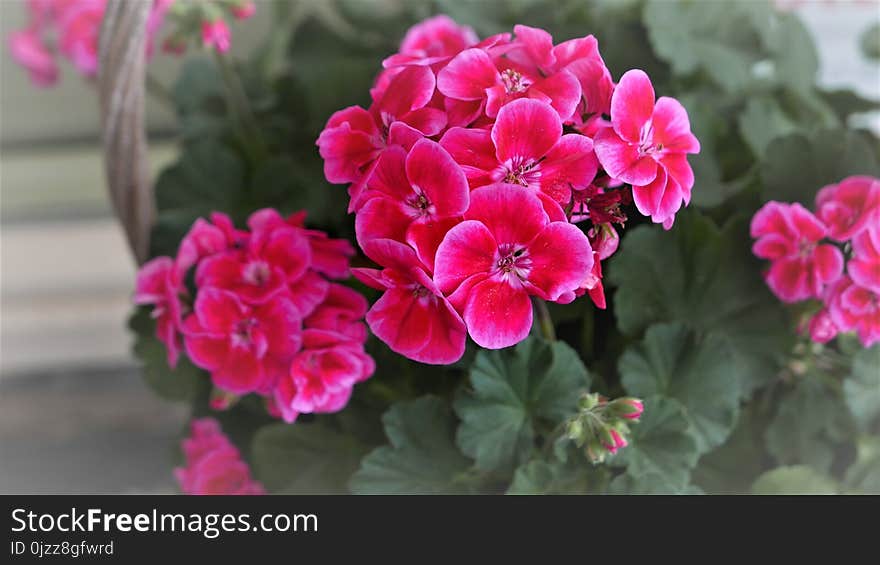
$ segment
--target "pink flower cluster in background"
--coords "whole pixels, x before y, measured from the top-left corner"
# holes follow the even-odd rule
[[[33,84],[40,87],[49,87],[57,82],[59,74],[58,58],[67,59],[81,75],[91,79],[98,74],[98,61],[99,37],[107,0],[26,0],[28,22],[26,28],[11,32],[7,38],[11,57],[27,71]],[[153,2],[147,22],[147,54],[152,56],[157,38],[167,15],[173,15],[178,23],[178,30],[164,42],[163,49],[167,52],[179,54],[185,49],[192,20],[199,22],[202,42],[205,47],[224,52],[230,48],[230,32],[223,14],[239,19],[249,18],[255,12],[255,4],[250,0],[217,0],[193,3],[170,0],[143,0]]]
[[[813,299],[821,301],[823,307],[808,320],[807,326],[811,339],[823,344],[843,332],[856,332],[865,348],[880,340],[880,179],[864,176],[852,176],[820,190],[816,198],[815,214],[798,204],[768,202],[752,217],[751,236],[757,239],[752,249],[756,256],[772,261],[764,276],[768,286],[783,302],[792,303]]]
[[[183,441],[181,446],[185,460],[185,466],[174,470],[174,474],[183,493],[193,495],[254,495],[265,494],[265,488],[252,478],[250,469],[236,448],[222,431],[218,422],[210,417],[194,420],[191,424],[191,435]]]
[[[210,372],[213,383],[228,398],[255,392],[267,398],[270,412],[292,423],[300,413],[338,412],[348,401],[354,384],[370,377],[375,368],[372,358],[363,351],[368,330],[362,321],[368,307],[365,299],[356,292],[333,281],[349,277],[349,258],[355,253],[348,241],[331,239],[323,232],[305,228],[305,212],[284,218],[271,208],[254,212],[248,219],[248,230],[237,229],[228,216],[215,212],[209,220],[198,219],[180,244],[176,258],[158,256],[144,265],[138,274],[134,301],[141,305],[152,305],[157,337],[167,348],[169,366],[175,366],[182,349],[194,364]],[[185,282],[191,273],[196,292],[192,297]]]
[[[404,38],[399,52],[387,58],[371,92],[370,107],[351,106],[332,114],[317,142],[328,182],[349,185],[350,211],[356,214],[356,236],[361,249],[381,268],[353,270],[356,277],[384,293],[366,316],[372,331],[398,353],[423,363],[453,363],[463,355],[467,334],[480,346],[499,349],[524,340],[533,322],[530,298],[565,303],[587,293],[598,307],[605,308],[601,262],[615,252],[619,240],[616,227],[627,219],[621,207],[634,202],[638,211],[669,229],[678,210],[689,202],[694,179],[686,155],[700,151],[684,108],[672,98],[657,98],[645,72],[629,70],[616,86],[600,55],[595,37],[589,36],[556,44],[546,31],[525,26],[480,41],[473,31],[441,15],[414,26]]]

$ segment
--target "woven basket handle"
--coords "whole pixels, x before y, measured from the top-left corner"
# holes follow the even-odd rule
[[[107,5],[100,32],[98,87],[102,120],[102,137],[105,171],[110,195],[116,215],[123,227],[131,250],[139,265],[148,259],[150,231],[155,219],[156,210],[150,176],[145,126],[146,23],[153,2],[142,0],[110,0]]]

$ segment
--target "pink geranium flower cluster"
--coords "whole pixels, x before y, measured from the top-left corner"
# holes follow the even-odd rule
[[[784,302],[793,303],[816,298],[823,303],[821,309],[810,318],[806,325],[812,339],[823,344],[843,332],[856,332],[865,347],[880,341],[880,179],[864,176],[852,176],[820,190],[816,198],[816,214],[799,205],[769,201],[752,217],[751,234],[756,240],[752,250],[758,257],[772,261],[764,279],[772,291]]]
[[[375,369],[373,359],[365,353],[366,328],[362,320],[368,307],[365,299],[356,292],[333,281],[349,277],[349,259],[354,253],[350,243],[304,227],[305,213],[298,213],[284,219],[275,210],[265,209],[251,214],[247,230],[237,229],[228,216],[215,212],[208,221],[199,218],[181,243],[176,257],[157,257],[143,265],[138,275],[134,301],[141,305],[152,305],[157,337],[166,345],[169,365],[175,366],[182,349],[194,364],[210,372],[214,386],[224,393],[218,397],[227,399],[255,392],[267,398],[270,412],[292,423],[300,413],[336,412],[346,405],[355,384],[370,377]],[[192,297],[185,282],[191,274],[196,292]]]
[[[649,79],[641,70],[628,71],[615,86],[592,35],[555,44],[547,31],[519,25],[512,34],[499,34],[480,41],[473,31],[442,15],[419,23],[406,34],[399,52],[387,58],[371,92],[370,107],[351,106],[332,114],[317,142],[328,182],[349,185],[350,211],[355,213],[358,244],[380,269],[355,269],[354,274],[366,284],[385,292],[366,317],[372,331],[396,352],[425,363],[447,364],[462,357],[467,335],[485,348],[503,348],[526,338],[532,322],[531,298],[565,303],[587,293],[599,308],[605,308],[601,262],[617,250],[617,226],[627,219],[622,207],[634,201],[639,211],[669,229],[678,210],[689,202],[694,177],[685,155],[699,151],[699,143],[691,133],[687,113],[675,99],[656,98]]]
[[[181,446],[185,460],[185,466],[173,470],[182,493],[192,495],[256,495],[265,494],[265,488],[252,478],[249,466],[242,459],[239,451],[222,431],[218,422],[210,417],[194,420],[191,424],[191,435],[183,441]]]
[[[28,22],[26,28],[11,32],[7,38],[12,58],[27,71],[33,84],[40,87],[52,86],[57,82],[59,74],[58,58],[62,57],[68,60],[80,74],[88,78],[96,77],[98,70],[99,33],[108,0],[26,0]],[[237,19],[249,18],[255,12],[255,4],[249,0],[215,0],[211,2],[183,3],[172,0],[143,0],[153,2],[147,22],[147,53],[151,56],[161,27],[169,12],[181,21],[180,30],[165,41],[162,48],[167,52],[179,54],[185,49],[187,23],[194,18],[200,21],[202,41],[205,46],[225,53],[230,47],[230,32],[223,15],[228,14]]]

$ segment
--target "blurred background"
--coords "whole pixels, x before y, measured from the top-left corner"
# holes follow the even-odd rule
[[[111,215],[101,164],[97,99],[92,85],[64,66],[59,84],[52,89],[37,89],[7,55],[5,39],[10,30],[22,27],[25,17],[24,0],[0,1],[0,32],[5,40],[0,50],[0,492],[59,493],[172,492],[171,447],[186,418],[186,408],[159,399],[143,385],[136,363],[130,352],[130,337],[126,327],[135,270],[121,231]],[[880,22],[880,2],[861,0],[787,0],[778,4],[800,15],[816,41],[820,58],[820,85],[829,88],[849,87],[868,99],[880,99],[880,64],[859,54],[859,36]],[[151,100],[148,106],[151,167],[156,172],[171,161],[175,153],[175,117],[167,108]],[[233,53],[247,53],[269,28],[270,11],[258,3],[256,17],[233,27]],[[181,60],[161,55],[150,66],[150,73],[164,84],[172,84],[180,69]],[[880,133],[880,115],[862,117],[874,131]]]

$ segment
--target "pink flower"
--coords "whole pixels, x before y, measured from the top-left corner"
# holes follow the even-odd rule
[[[8,41],[11,55],[15,61],[29,72],[31,82],[35,85],[41,87],[51,86],[57,82],[58,74],[58,66],[52,54],[41,41],[36,31],[27,30],[25,31],[16,31],[9,34]]]
[[[193,314],[187,317],[183,323],[187,355],[194,364],[210,372],[215,385],[229,392],[240,394],[252,392],[268,392],[282,375],[286,374],[290,362],[301,346],[301,322],[299,313],[289,297],[281,295],[262,305],[250,306],[242,302],[237,294],[216,288],[201,288],[196,298]]]
[[[453,20],[445,15],[438,15],[420,22],[409,29],[401,43],[399,52],[383,61],[383,66],[387,68],[403,65],[430,65],[445,61],[468,47],[475,45],[479,41],[472,28],[465,26],[460,26]]]
[[[526,337],[532,325],[532,308],[529,295],[552,301],[569,292],[573,292],[593,266],[593,254],[586,236],[576,227],[564,221],[551,221],[540,199],[528,189],[515,185],[498,184],[478,189],[471,193],[471,204],[464,221],[449,231],[437,250],[434,280],[438,287],[462,315],[470,335],[478,345],[492,349],[503,348],[517,343]]]
[[[825,286],[840,277],[843,269],[843,254],[834,245],[818,243],[827,235],[827,228],[811,213],[799,204],[785,204],[771,201],[764,205],[754,216],[751,223],[751,237],[758,239],[753,246],[753,253],[758,257],[773,261],[765,276],[768,286],[784,302],[795,302],[812,297],[821,297]]]
[[[336,332],[317,329],[306,329],[303,333],[303,351],[296,355],[291,364],[289,374],[284,376],[274,390],[274,401],[284,420],[292,423],[300,413],[327,413],[339,411],[347,404],[354,385],[370,377],[375,370],[374,361],[363,351],[363,344]]]
[[[853,281],[860,286],[870,290],[875,293],[880,294],[880,225],[874,224],[858,233],[852,240],[853,255],[847,264],[846,269]]]
[[[59,41],[59,49],[74,65],[80,73],[91,78],[97,74],[98,66],[98,43],[100,28],[107,0],[83,0],[63,5],[56,4]]]
[[[511,101],[525,97],[543,102],[551,106],[562,120],[567,120],[573,115],[581,97],[580,83],[572,73],[564,69],[546,75],[539,70],[537,65],[529,66],[522,65],[508,58],[498,57],[494,59],[487,49],[475,47],[463,51],[457,55],[437,75],[437,89],[448,98],[480,104],[485,102],[485,114],[493,119],[503,106]],[[533,29],[518,25],[515,29],[517,36],[516,42],[506,47],[507,52],[521,44],[520,32]]]
[[[529,187],[544,194],[564,206],[570,202],[572,189],[585,189],[596,175],[598,165],[591,140],[585,136],[577,134],[562,134],[562,123],[557,113],[545,103],[528,99],[520,99],[506,105],[499,111],[497,119],[490,132],[480,129],[450,128],[439,142],[462,167],[472,189],[500,182]]]
[[[179,270],[184,273],[203,259],[244,245],[250,235],[243,231],[235,229],[230,218],[224,214],[215,212],[211,216],[211,222],[199,217],[182,240],[178,250],[176,262]]]
[[[869,347],[875,343],[880,342],[880,294],[855,284],[849,276],[843,276],[829,287],[825,300],[832,320],[839,331],[844,332],[856,331],[864,347]]]
[[[173,259],[164,256],[155,258],[143,265],[137,275],[134,303],[138,305],[153,305],[152,317],[156,320],[156,336],[167,348],[167,360],[170,367],[176,367],[181,349],[181,331],[183,307],[180,298],[186,291],[182,281],[182,272],[176,267]]]
[[[387,268],[380,271],[372,269],[353,269],[353,274],[365,284],[385,292],[367,314],[366,319],[371,331],[394,351],[411,359],[428,364],[449,364],[458,361],[464,353],[467,330],[461,318],[425,270],[412,248],[392,240],[372,240],[367,247],[369,255]]]
[[[243,461],[238,450],[222,432],[216,420],[209,418],[193,420],[191,427],[191,436],[181,443],[186,465],[173,471],[183,493],[191,495],[234,495],[265,494],[265,490],[261,484],[253,479],[248,465]]]
[[[311,248],[308,239],[302,230],[284,224],[265,229],[254,229],[245,247],[232,249],[223,253],[215,254],[201,261],[196,272],[196,286],[201,287],[216,287],[234,292],[244,301],[250,303],[263,303],[288,289],[288,285],[297,283],[307,272],[311,263]]]
[[[407,66],[396,72],[382,91],[374,93],[375,99],[369,110],[354,106],[339,111],[332,115],[317,141],[320,154],[325,161],[325,176],[329,182],[338,184],[362,180],[370,166],[386,146],[395,145],[411,146],[419,137],[437,135],[446,125],[446,113],[436,108],[428,107],[435,89],[434,73],[428,68],[421,66]],[[357,204],[357,193],[353,197],[353,206]]]
[[[391,239],[402,242],[409,242],[428,266],[432,266],[436,247],[448,228],[442,220],[460,216],[467,210],[469,202],[469,189],[465,175],[445,150],[435,142],[423,138],[414,145],[409,153],[400,147],[392,147],[383,152],[363,194],[364,202],[356,217],[356,231],[358,243],[365,249],[368,242],[374,239]],[[434,233],[439,225],[442,230],[438,237]]]
[[[243,0],[232,6],[231,12],[236,19],[241,20],[245,20],[253,16],[256,11],[256,6],[254,2],[250,0]]]
[[[838,336],[839,330],[832,318],[828,309],[824,308],[810,318],[808,325],[808,330],[811,340],[817,343],[826,343]]]
[[[594,140],[596,154],[602,166],[610,176],[632,185],[634,202],[641,213],[667,228],[671,227],[676,212],[689,202],[694,179],[692,170],[686,159],[686,154],[700,152],[699,142],[691,132],[687,112],[681,104],[673,98],[661,97],[655,102],[655,94],[649,78],[642,70],[631,70],[624,74],[614,91],[611,101],[611,128],[600,129]]]
[[[828,226],[828,236],[837,241],[843,242],[852,238],[870,225],[880,224],[880,179],[864,176],[851,176],[835,185],[829,185],[820,190],[816,197],[817,216]]]
[[[367,337],[366,328],[362,321],[367,311],[368,306],[365,298],[355,290],[338,284],[331,284],[326,297],[311,315],[304,322],[305,327],[309,329],[318,329],[335,332],[360,343],[365,342]]]
[[[209,20],[203,21],[201,26],[202,32],[202,40],[205,48],[213,48],[221,53],[225,53],[229,50],[231,43],[230,31],[226,22],[221,17],[212,21]]]

